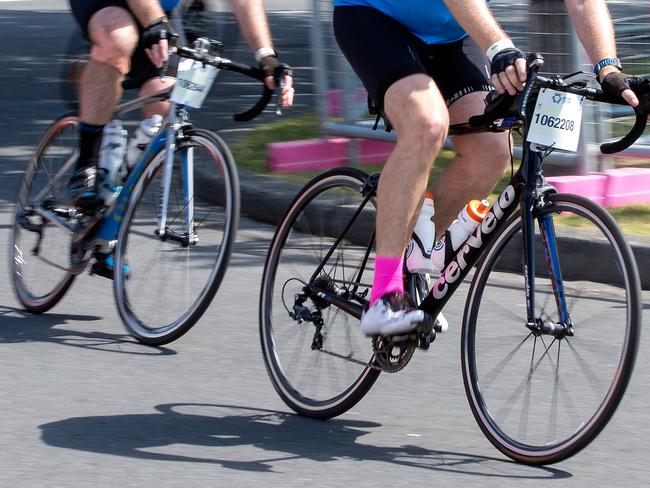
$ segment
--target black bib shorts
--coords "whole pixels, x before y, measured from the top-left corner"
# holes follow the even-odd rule
[[[131,67],[130,71],[126,76],[122,86],[126,89],[136,89],[141,87],[145,83],[161,74],[161,69],[157,68],[151,63],[142,46],[138,44],[131,58]],[[125,0],[70,0],[70,6],[73,14],[85,38],[88,39],[88,23],[91,17],[101,9],[113,6],[123,8],[129,12],[129,8]],[[173,14],[168,13],[172,27],[182,36],[182,25]],[[169,75],[173,76],[176,66],[169,66]],[[136,20],[140,34],[144,28]]]
[[[492,90],[489,80],[489,61],[476,43],[469,37],[452,43],[431,45],[427,44],[394,19],[373,8],[356,7],[335,7],[334,12],[334,34],[341,50],[362,82],[374,102],[382,109],[386,91],[394,82],[411,75],[420,73],[429,75],[433,79],[440,90],[448,106],[463,96],[473,92]]]

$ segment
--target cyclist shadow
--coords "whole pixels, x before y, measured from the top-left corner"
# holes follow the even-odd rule
[[[138,355],[174,355],[176,351],[162,347],[155,348],[143,345],[127,334],[117,334],[93,331],[87,332],[60,327],[70,321],[87,322],[102,320],[100,316],[47,313],[43,315],[35,315],[20,309],[0,305],[0,344],[5,344],[35,342],[48,342],[62,345],[115,353]]]
[[[142,459],[214,464],[229,469],[273,473],[281,462],[304,459],[322,462],[341,460],[384,462],[406,467],[484,477],[523,479],[555,479],[571,477],[570,473],[556,468],[527,466],[504,459],[462,453],[428,449],[420,446],[406,445],[387,447],[361,443],[358,439],[382,425],[374,422],[345,419],[337,419],[324,422],[308,419],[285,412],[229,405],[197,404],[165,404],[154,407],[159,413],[84,417],[71,418],[41,425],[41,437],[46,444],[62,448]],[[247,453],[237,460],[234,448],[245,448]],[[205,455],[198,455],[198,446],[205,447]],[[182,452],[191,452],[195,455],[186,455]]]

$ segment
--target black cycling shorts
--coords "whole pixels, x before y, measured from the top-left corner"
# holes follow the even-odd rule
[[[140,88],[146,82],[160,75],[161,70],[153,65],[146,54],[143,47],[139,44],[136,48],[132,56],[131,61],[130,71],[126,76],[122,86],[126,89]],[[100,10],[113,6],[123,8],[128,11],[129,9],[125,0],[70,0],[71,9],[74,16],[82,31],[84,37],[88,39],[88,23],[91,17]],[[181,29],[180,22],[176,22],[172,15],[170,18],[170,23],[177,32]],[[169,68],[168,74],[171,76],[175,73],[175,65]],[[140,35],[144,28],[136,21]]]
[[[465,95],[474,92],[491,90],[488,75],[489,64],[487,58],[474,41],[468,37],[462,40],[446,44],[428,45],[395,20],[372,7],[335,7],[334,12],[334,33],[340,48],[376,104],[382,109],[385,92],[394,82],[411,75],[420,73],[429,75],[439,88],[448,106]]]

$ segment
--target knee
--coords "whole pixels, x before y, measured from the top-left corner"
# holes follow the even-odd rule
[[[413,119],[406,129],[398,133],[398,141],[418,154],[417,159],[430,165],[438,154],[446,138],[449,124],[447,112],[439,111],[436,113],[427,113]]]
[[[134,20],[126,10],[116,7],[109,7],[101,10],[91,17],[88,27],[89,34],[92,45],[91,50],[91,59],[114,67],[123,75],[127,74],[130,68],[130,59],[138,43],[138,31]]]

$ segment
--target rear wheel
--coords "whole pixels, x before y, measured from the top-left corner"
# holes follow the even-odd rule
[[[263,354],[272,383],[285,403],[297,413],[313,418],[326,419],[342,414],[355,405],[369,390],[381,372],[373,366],[373,351],[371,341],[360,332],[358,317],[318,297],[328,293],[356,306],[358,316],[367,299],[374,273],[374,232],[375,218],[374,199],[365,202],[363,190],[367,175],[348,167],[329,171],[315,178],[303,188],[294,200],[280,223],[272,241],[263,274],[260,305],[260,331]]]
[[[43,216],[43,211],[52,212],[63,222],[75,226],[75,212],[64,204],[68,181],[78,155],[78,119],[76,115],[66,115],[54,122],[47,131],[40,142],[23,175],[17,194],[10,253],[14,288],[19,301],[29,312],[44,313],[60,301],[72,283],[75,275],[70,271],[70,252],[72,240],[72,231]]]
[[[536,211],[535,251],[535,324],[528,324],[525,289],[528,285],[522,271],[522,222],[517,214],[505,225],[478,265],[468,296],[462,334],[462,362],[465,387],[474,416],[485,435],[501,452],[518,461],[539,464],[558,462],[574,454],[591,442],[611,418],[622,397],[631,375],[639,341],[641,308],[639,277],[632,252],[616,223],[606,211],[589,200],[573,195],[554,194],[547,197],[548,205]]]

